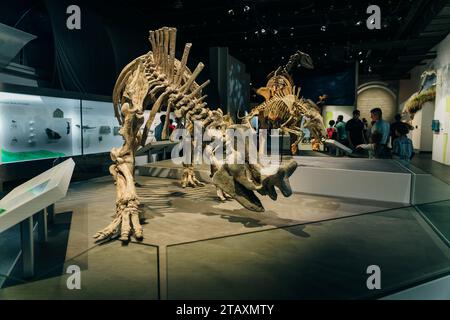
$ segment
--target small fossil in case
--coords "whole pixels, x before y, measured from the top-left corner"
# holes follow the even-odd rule
[[[111,127],[109,126],[101,126],[100,125],[99,134],[103,135],[107,135],[111,133]]]
[[[84,130],[89,130],[94,129],[97,127],[92,127],[83,125],[82,128]],[[77,123],[76,127],[80,128],[82,127],[78,124]]]
[[[59,133],[48,128],[46,128],[45,131],[47,135],[48,139],[53,140],[57,140],[61,139],[61,135]]]

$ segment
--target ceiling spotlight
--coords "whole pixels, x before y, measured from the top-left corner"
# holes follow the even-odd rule
[[[255,31],[255,35],[259,36],[257,35],[259,35],[259,31],[257,31],[259,30]]]
[[[250,8],[247,4],[245,7],[244,5],[243,11],[246,12],[250,11]]]
[[[249,38],[246,36],[244,36],[244,40],[247,40]]]
[[[360,20],[355,23],[356,26],[360,26],[362,23],[362,21]]]
[[[275,36],[278,32],[278,30],[277,29],[273,29],[273,33]]]
[[[263,27],[261,30],[261,34],[265,35],[266,33],[266,31]]]
[[[181,9],[183,6],[182,0],[175,0],[173,6],[175,9]]]
[[[326,25],[322,25],[320,29],[321,31],[325,32],[327,29]]]
[[[286,58],[283,56],[280,58],[283,60]]]
[[[359,51],[358,55],[362,55],[362,51]]]
[[[235,10],[231,9],[229,10],[228,11],[229,16],[230,15],[234,15],[234,11]]]
[[[325,58],[327,55],[327,53],[324,53]]]
[[[290,35],[292,38],[294,35],[294,33],[291,32]]]
[[[368,71],[370,74],[372,71],[372,70],[371,66],[369,66]]]
[[[360,60],[360,64],[363,64],[364,61],[362,60]]]

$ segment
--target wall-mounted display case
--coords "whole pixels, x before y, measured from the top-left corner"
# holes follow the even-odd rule
[[[83,150],[83,154],[92,154],[105,152],[109,152],[114,147],[119,147],[122,145],[123,139],[119,132],[120,127],[118,122],[114,115],[112,103],[88,100],[82,100],[81,102],[83,127],[77,127],[78,130],[82,129]]]
[[[4,92],[0,92],[0,164],[42,159],[64,157],[109,152],[112,147],[119,147],[122,143],[122,138],[119,134],[119,125],[114,115],[112,103],[108,102],[32,94]]]

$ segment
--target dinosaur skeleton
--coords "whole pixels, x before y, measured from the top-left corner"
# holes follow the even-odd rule
[[[239,131],[251,129],[248,124],[232,125],[229,117],[223,115],[222,110],[211,110],[207,107],[202,90],[210,81],[198,85],[195,80],[204,66],[200,61],[193,72],[186,66],[191,45],[186,43],[181,60],[175,59],[176,29],[165,27],[155,31],[150,31],[150,41],[152,50],[129,63],[121,72],[116,82],[113,93],[114,113],[121,127],[119,132],[124,138],[123,147],[111,149],[111,157],[114,162],[109,169],[115,181],[116,189],[116,211],[112,222],[105,228],[94,235],[97,241],[113,238],[119,236],[121,241],[129,241],[131,234],[138,240],[143,239],[143,229],[140,222],[140,205],[135,186],[134,171],[136,150],[145,144],[149,130],[157,112],[165,106],[167,114],[162,136],[166,138],[170,112],[174,112],[176,118],[184,123],[187,130],[192,133],[195,121],[199,121],[206,130],[218,130],[233,129]],[[255,192],[275,200],[277,196],[276,187],[286,196],[290,196],[292,192],[289,182],[289,178],[298,166],[295,161],[273,168],[248,161],[250,149],[238,150],[234,146],[234,141],[227,140],[226,144],[231,145],[232,154],[226,156],[233,157],[238,156],[246,160],[242,163],[223,162],[216,158],[213,149],[208,150],[212,164],[212,180],[216,187],[236,200],[246,208],[255,211],[265,211]],[[195,176],[192,164],[184,164],[182,186],[197,186],[202,185]],[[144,111],[147,105],[151,106],[150,116],[141,133],[141,128],[144,123]]]
[[[309,129],[312,137],[316,138],[319,142],[325,135],[325,128],[321,114],[320,108],[311,100],[300,97],[300,88],[296,88],[293,84],[293,80],[289,73],[291,69],[294,65],[303,66],[309,69],[313,69],[313,62],[308,54],[299,51],[290,57],[288,63],[269,74],[269,79],[266,86],[258,89],[257,93],[265,98],[266,101],[252,109],[248,116],[243,118],[245,122],[249,123],[252,118],[257,116],[262,128],[273,128],[279,129],[283,134],[288,134],[296,139],[291,145],[291,150],[292,154],[296,154],[298,150],[298,145],[304,137],[304,133],[301,127],[302,120],[304,119],[303,128]],[[326,95],[319,97],[322,104]]]

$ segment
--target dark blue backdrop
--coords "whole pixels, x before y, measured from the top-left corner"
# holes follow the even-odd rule
[[[302,68],[294,71],[294,82],[302,88],[301,95],[314,101],[317,101],[320,95],[327,94],[328,98],[325,104],[334,105],[346,105],[344,106],[354,105],[355,101],[355,67],[349,67],[339,70],[320,72],[316,70],[306,70]]]

